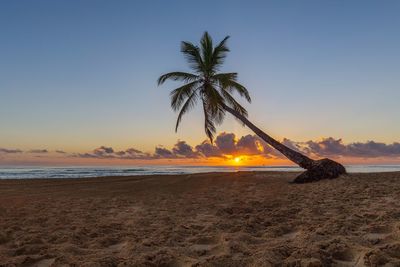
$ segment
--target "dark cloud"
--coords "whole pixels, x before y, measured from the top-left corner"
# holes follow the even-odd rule
[[[172,150],[172,153],[177,156],[179,157],[190,158],[195,158],[199,156],[199,153],[195,152],[192,147],[193,146],[188,145],[185,141],[178,141],[174,146]]]
[[[66,152],[61,150],[57,150],[54,152],[61,154],[66,154]]]
[[[138,159],[148,160],[159,159],[193,158],[216,157],[225,158],[234,155],[238,155],[261,156],[265,158],[285,158],[282,154],[263,141],[257,136],[249,134],[238,138],[232,133],[227,133],[223,132],[217,136],[213,145],[207,140],[194,147],[179,139],[171,150],[162,146],[157,146],[153,153],[148,153],[132,148],[121,151],[116,151],[111,147],[102,146],[89,153],[77,154],[72,156],[86,158],[97,158]],[[374,158],[379,157],[400,157],[400,143],[388,144],[370,141],[364,143],[360,142],[356,142],[348,144],[343,143],[342,139],[337,139],[329,137],[318,141],[297,142],[284,138],[281,142],[290,148],[305,154],[314,158],[331,157],[335,158],[340,157]]]
[[[175,156],[172,151],[163,147],[159,146],[155,148],[155,150],[154,154],[155,158],[175,158]]]
[[[31,149],[33,150],[29,150],[28,153],[43,154],[48,153],[48,150],[46,149]]]
[[[77,154],[73,154],[72,157],[89,158],[100,158],[98,159],[107,158],[115,158],[114,151],[112,147],[101,146],[95,149],[90,153]]]
[[[109,159],[113,158],[128,159],[152,159],[153,156],[148,153],[145,153],[139,150],[133,148],[129,148],[124,151],[116,151],[111,147],[102,146],[100,147],[95,149],[90,153],[85,153],[73,154],[72,157],[88,158]]]
[[[71,157],[86,158],[102,158],[98,156],[90,153],[79,153],[77,154],[72,154]]]
[[[130,148],[125,151],[126,153],[131,155],[142,154],[143,152],[139,150],[132,148]]]
[[[346,144],[340,139],[336,139],[332,137],[328,137],[318,141],[297,142],[284,138],[282,141],[283,144],[292,149],[313,157],[319,158],[326,157],[350,157],[365,158],[388,157],[400,157],[400,143],[396,142],[389,144],[373,141],[361,142],[357,142]],[[213,153],[208,153],[208,155],[221,156],[224,154],[234,154],[261,155],[267,158],[285,158],[280,152],[274,149],[257,136],[253,135],[242,136],[236,143],[236,136],[232,133],[221,133],[216,139],[216,147],[209,144],[206,147],[203,143],[195,148],[207,156],[203,151],[213,151]]]
[[[94,153],[95,155],[103,157],[112,156],[112,155],[114,152],[113,148],[112,147],[108,147],[102,146],[98,148],[97,148],[93,151],[93,155]]]
[[[262,145],[262,143],[259,138],[253,135],[247,135],[241,137],[236,144],[237,150],[241,152],[239,153],[250,155],[254,155],[263,153],[264,149]]]
[[[347,154],[348,146],[347,146],[343,144],[341,139],[335,139],[331,137],[329,137],[317,142],[313,141],[309,141],[305,143],[305,147],[302,151],[308,154],[313,154],[323,156],[341,155],[343,156]]]
[[[257,136],[253,135],[249,135],[243,136],[237,140],[235,134],[231,133],[222,133],[216,137],[215,145],[210,144],[208,141],[205,141],[199,145],[196,146],[196,150],[206,157],[224,157],[227,155],[238,155],[242,154],[249,155],[258,155],[262,156],[266,158],[279,158],[283,156],[282,154],[271,147],[263,141]]]
[[[387,144],[373,141],[368,141],[364,143],[360,142],[356,142],[348,144],[343,143],[342,139],[337,139],[330,137],[318,141],[296,142],[286,139],[282,142],[289,147],[299,151],[307,155],[317,157],[352,157],[365,158],[388,157],[400,157],[400,143],[395,142],[391,144]]]
[[[207,140],[203,142],[195,147],[196,151],[200,153],[202,155],[206,157],[221,157],[222,155],[221,151],[217,147],[212,144]]]
[[[153,157],[148,153],[146,153],[139,150],[132,148],[130,148],[124,151],[117,152],[116,154],[122,155],[123,158],[128,159],[150,159]]]
[[[119,151],[114,153],[119,156],[123,156],[127,154],[126,153],[125,151]]]
[[[235,134],[231,133],[227,133],[223,132],[216,137],[215,142],[216,145],[221,152],[221,153],[226,154],[233,154],[237,153],[237,150],[235,138]]]
[[[10,154],[21,153],[24,151],[17,149],[12,149],[0,148],[0,153]]]
[[[302,150],[302,148],[301,143],[290,140],[291,139],[284,138],[282,141],[283,144],[288,147],[296,151],[301,152]]]
[[[397,157],[400,156],[400,143],[394,142],[396,143],[388,144],[371,141],[369,141],[365,143],[359,143],[359,142],[351,144],[348,147],[348,154],[357,157],[363,157],[363,155],[368,155],[371,157],[379,157],[384,155],[387,156]]]

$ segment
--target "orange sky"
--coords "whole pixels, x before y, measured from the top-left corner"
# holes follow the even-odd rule
[[[280,153],[253,134],[239,135],[227,132],[220,132],[215,138],[213,144],[206,140],[194,143],[189,143],[183,140],[177,140],[173,146],[156,145],[153,150],[142,151],[134,147],[128,147],[117,149],[110,146],[98,146],[88,150],[71,152],[62,150],[40,149],[34,149],[0,148],[0,165],[7,165],[210,165],[256,166],[271,165],[292,165],[293,163],[288,160]],[[297,150],[310,157],[316,159],[328,157],[336,160],[344,164],[400,164],[400,143],[386,143],[370,141],[345,143],[342,139],[329,137],[320,139],[300,142],[283,138],[280,142],[292,149]]]
[[[188,165],[195,166],[199,165],[210,166],[279,166],[295,165],[292,162],[286,159],[273,158],[267,159],[265,157],[257,155],[242,155],[234,156],[228,155],[224,158],[218,158],[214,157],[195,159],[165,159],[143,160],[115,159],[76,158],[57,155],[56,153],[47,153],[49,154],[38,156],[34,155],[14,156],[0,158],[1,165],[38,165],[71,166],[80,165],[84,166],[109,165],[121,166],[134,165]],[[367,159],[351,157],[334,157],[332,158],[348,165],[383,164],[400,164],[400,158],[386,157],[369,158]]]
[[[225,1],[188,2],[160,1],[156,9],[151,1],[122,1],[97,4],[87,1],[27,1],[22,5],[17,1],[4,1],[1,6],[0,25],[4,25],[0,45],[0,164],[207,164],[232,164],[221,155],[229,155],[229,148],[222,148],[218,159],[199,157],[182,160],[174,154],[167,159],[155,154],[155,147],[161,145],[171,151],[179,138],[195,148],[205,139],[202,106],[197,106],[183,118],[179,131],[174,131],[177,114],[171,110],[170,92],[182,84],[171,82],[157,87],[157,79],[161,74],[172,71],[191,71],[190,66],[180,50],[181,41],[189,41],[197,44],[204,31],[208,30],[216,43],[228,35],[230,51],[220,72],[238,72],[238,81],[248,89],[252,100],[251,105],[236,94],[237,99],[248,111],[250,121],[278,140],[290,139],[300,143],[316,157],[339,157],[339,161],[347,163],[397,162],[400,155],[400,125],[398,121],[400,105],[399,75],[400,71],[399,1],[382,4],[377,1],[361,4],[353,1],[336,1],[328,6],[320,0],[296,5],[288,5],[281,1],[260,1],[250,4],[243,1],[230,2],[228,13]],[[238,140],[243,136],[253,133],[228,115],[218,130],[235,133]],[[259,165],[266,164],[290,164],[267,153],[266,157],[248,157],[235,164]],[[150,160],[122,160],[119,154],[132,157],[128,149],[144,151],[137,158],[153,158]],[[111,146],[116,153],[95,154],[94,149]],[[44,153],[29,153],[31,149],[48,150]],[[240,147],[235,149],[245,155],[251,155]],[[333,136],[329,142],[320,141]],[[68,153],[54,153],[57,149]]]

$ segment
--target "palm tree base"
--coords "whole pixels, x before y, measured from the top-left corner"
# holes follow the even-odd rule
[[[344,166],[339,163],[326,158],[324,159],[314,161],[314,163],[312,167],[308,169],[304,172],[294,179],[293,183],[304,183],[315,182],[324,179],[333,179],[338,177],[343,174],[346,174],[346,170]]]

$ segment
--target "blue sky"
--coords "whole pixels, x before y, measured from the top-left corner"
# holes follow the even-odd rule
[[[68,151],[85,151],[103,145],[124,148],[133,146],[147,151],[157,145],[171,146],[179,139],[194,143],[204,140],[202,112],[195,110],[183,120],[180,131],[176,134],[174,128],[176,116],[169,107],[169,91],[177,85],[173,83],[158,88],[155,80],[163,73],[175,70],[188,70],[185,61],[179,51],[180,40],[197,42],[206,29],[217,41],[230,34],[230,52],[223,71],[238,71],[240,80],[251,92],[253,103],[247,106],[251,120],[275,137],[303,141],[331,136],[349,142],[372,140],[390,143],[399,141],[400,89],[399,75],[400,71],[400,1],[393,1],[0,1],[0,147],[27,149],[62,149]],[[250,132],[228,117],[218,131],[234,132],[239,136]]]

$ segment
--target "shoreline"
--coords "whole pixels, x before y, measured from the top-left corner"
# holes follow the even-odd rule
[[[80,177],[55,177],[25,178],[0,178],[0,186],[3,181],[68,181],[74,181],[91,180],[95,179],[98,180],[102,180],[124,178],[129,178],[133,179],[138,178],[154,178],[182,176],[192,176],[213,175],[236,174],[274,174],[272,175],[280,174],[284,176],[289,175],[293,175],[294,179],[298,175],[302,173],[302,171],[244,171],[233,171],[217,172],[213,171],[209,172],[187,173],[182,173],[178,174],[174,173],[152,174],[123,175],[100,176]],[[343,176],[345,177],[351,175],[388,175],[392,174],[395,175],[400,174],[400,171],[386,171],[384,172],[349,172]]]
[[[231,172],[170,175],[119,176],[90,178],[16,179],[0,180],[0,263],[6,265],[56,266],[65,264],[80,265],[120,265],[211,266],[267,266],[271,265],[304,266],[342,266],[400,264],[400,172],[384,173],[352,173],[338,179],[321,181],[316,183],[299,185],[289,183],[299,173],[270,171],[266,172]]]
[[[186,167],[179,171],[163,170],[151,171],[140,168],[134,168],[130,167],[126,169],[117,167],[111,168],[102,167],[98,169],[93,167],[81,167],[77,168],[71,167],[50,167],[52,168],[44,167],[33,168],[32,170],[35,174],[25,172],[11,171],[13,168],[0,169],[0,181],[5,180],[31,180],[52,179],[56,180],[71,179],[86,179],[114,177],[126,177],[149,176],[164,176],[187,175],[219,173],[236,173],[240,172],[255,173],[296,173],[297,175],[305,171],[296,167],[291,167],[287,169],[281,170],[281,166],[272,168],[258,167],[241,167],[239,168],[234,166],[228,167],[202,167],[202,168],[211,170],[203,171],[198,171],[190,170],[190,168],[198,169],[198,167],[194,167],[184,166]],[[380,166],[357,166],[359,167],[351,166],[351,168],[347,167],[347,174],[393,173],[400,172],[400,165],[393,165],[389,166],[385,165]],[[52,173],[45,174],[47,169],[54,170],[64,170],[64,171]],[[32,168],[16,168],[16,170],[21,170],[30,169]],[[103,172],[108,173],[103,175],[95,173]],[[76,172],[76,170],[84,170],[83,173]],[[42,174],[37,174],[38,171],[42,171]],[[188,167],[188,171],[184,169]]]
[[[69,177],[63,178],[53,178],[55,177],[46,178],[0,178],[0,185],[4,181],[78,181],[87,180],[89,181],[94,179],[98,180],[121,179],[119,178],[126,179],[131,179],[142,178],[140,179],[148,178],[150,179],[166,177],[196,176],[209,175],[214,175],[237,174],[270,174],[268,173],[275,174],[294,174],[298,175],[302,172],[296,171],[230,171],[228,172],[202,172],[196,173],[174,174],[175,173],[167,174],[162,174],[130,175],[121,175],[107,176],[85,177],[81,177],[73,178]],[[389,173],[400,173],[400,172],[386,172]]]

